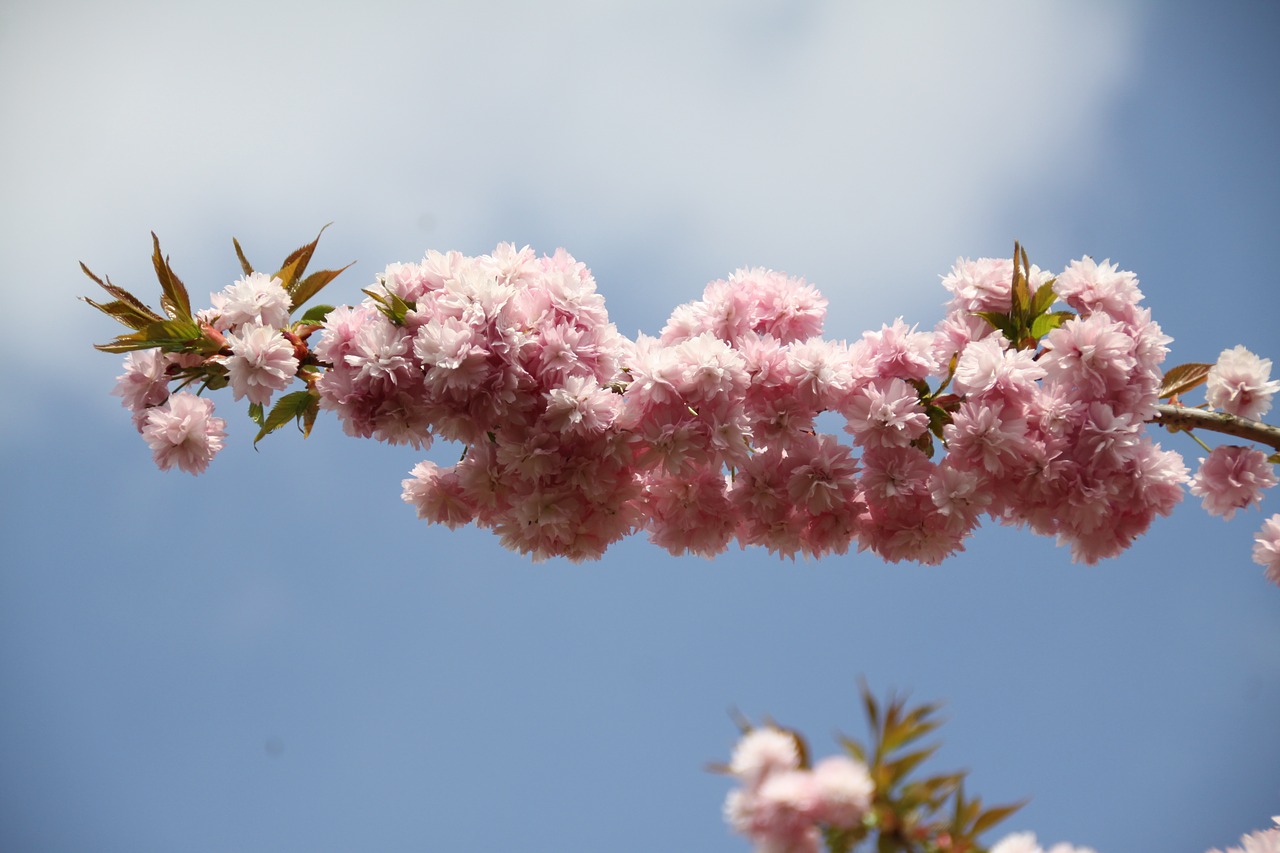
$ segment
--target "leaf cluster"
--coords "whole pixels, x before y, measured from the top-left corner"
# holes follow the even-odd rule
[[[173,269],[168,257],[162,254],[158,238],[153,231],[153,266],[161,288],[160,303],[163,316],[127,290],[94,274],[84,263],[80,264],[82,271],[114,298],[108,302],[98,302],[87,297],[81,299],[131,329],[133,333],[121,335],[108,344],[94,345],[99,350],[118,353],[155,348],[168,352],[193,353],[205,356],[217,355],[224,345],[219,336],[202,327],[193,314],[188,290]],[[290,313],[305,303],[350,266],[305,274],[326,225],[314,240],[291,252],[272,276],[279,279],[290,298]],[[300,322],[313,324],[321,321],[331,306],[317,306],[306,313]],[[244,274],[248,276],[255,272],[237,240],[233,238],[234,248]],[[321,307],[327,309],[323,314],[316,311]]]
[[[912,383],[916,390],[928,420],[928,429],[911,443],[929,458],[933,457],[935,452],[934,437],[945,445],[944,427],[952,422],[952,416],[958,409],[962,398],[956,394],[944,393],[954,377],[958,361],[958,355],[953,355],[950,360],[947,375],[936,390],[930,390],[928,384],[922,380],[916,380]]]
[[[873,803],[862,830],[827,833],[826,841],[832,853],[847,853],[871,831],[876,831],[876,853],[980,853],[984,850],[977,837],[1022,807],[1023,802],[984,808],[980,798],[965,796],[963,785],[967,770],[914,778],[914,772],[939,749],[941,743],[921,744],[922,740],[938,729],[944,721],[937,715],[941,707],[938,703],[909,704],[906,697],[890,695],[884,704],[877,701],[864,682],[859,686],[871,736],[870,749],[853,738],[841,737],[841,742],[850,755],[866,764],[874,785]]]
[[[320,396],[312,384],[308,384],[307,390],[289,393],[280,397],[275,403],[269,413],[265,413],[262,404],[250,404],[249,417],[260,427],[253,441],[254,445],[267,435],[278,430],[292,421],[296,422],[304,437],[309,437],[319,411]]]
[[[1017,349],[1035,349],[1042,337],[1076,315],[1068,310],[1050,311],[1057,298],[1053,286],[1056,279],[1050,279],[1038,287],[1033,294],[1030,288],[1030,266],[1025,248],[1015,241],[1013,260],[1014,266],[1011,288],[1011,306],[1008,313],[989,311],[974,312],[1003,334]]]
[[[133,333],[120,335],[113,342],[94,346],[101,351],[119,353],[154,348],[169,352],[191,352],[211,356],[222,346],[217,340],[206,336],[192,315],[188,290],[173,270],[167,257],[162,255],[158,239],[152,232],[153,248],[152,262],[161,286],[160,304],[163,316],[127,290],[97,276],[84,263],[80,265],[84,273],[113,297],[112,301],[101,303],[82,296],[84,301],[131,329]]]
[[[1208,374],[1213,365],[1206,363],[1185,363],[1171,368],[1164,373],[1158,393],[1158,397],[1162,399],[1169,399],[1188,392],[1203,384],[1207,381]]]

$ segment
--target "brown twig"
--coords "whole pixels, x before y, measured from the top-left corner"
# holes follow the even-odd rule
[[[1270,446],[1280,452],[1280,427],[1220,412],[1215,412],[1175,405],[1164,404],[1156,406],[1157,414],[1150,422],[1168,429],[1172,432],[1197,429],[1203,429],[1245,439]]]

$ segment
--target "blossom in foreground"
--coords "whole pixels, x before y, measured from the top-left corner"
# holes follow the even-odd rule
[[[1275,486],[1277,482],[1273,467],[1263,452],[1255,449],[1223,444],[1213,449],[1208,457],[1202,459],[1200,469],[1189,484],[1191,493],[1202,498],[1205,510],[1211,514],[1228,519],[1232,518],[1236,511],[1261,502],[1263,490]]]
[[[1209,370],[1206,386],[1206,400],[1210,406],[1239,417],[1257,419],[1271,409],[1273,393],[1280,391],[1280,381],[1269,381],[1272,362],[1268,359],[1262,359],[1242,346],[1237,346],[1221,353],[1218,360]]]
[[[213,416],[213,403],[209,400],[184,391],[172,396],[162,405],[148,409],[142,429],[142,435],[152,450],[156,464],[164,471],[176,466],[194,475],[203,472],[214,455],[221,450],[226,433],[224,420]]]
[[[1253,550],[1253,561],[1264,567],[1267,579],[1280,587],[1280,514],[1275,514],[1265,521],[1256,538]]]
[[[163,403],[168,397],[168,378],[166,372],[167,362],[162,352],[158,349],[128,352],[124,359],[124,373],[117,377],[117,384],[111,393],[122,398],[122,405],[137,414],[148,408]]]
[[[811,769],[802,767],[796,736],[772,727],[763,727],[746,732],[735,749],[728,770],[742,785],[728,794],[724,808],[725,821],[736,831],[750,838],[759,853],[814,853],[820,850],[821,828],[850,829],[857,827],[870,807],[875,788],[865,765],[847,756],[835,756],[824,759]]]

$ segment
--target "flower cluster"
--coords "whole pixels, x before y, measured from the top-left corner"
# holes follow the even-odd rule
[[[1161,400],[1205,383],[1207,406],[1237,420],[1264,416],[1280,383],[1270,379],[1270,363],[1240,346],[1224,351],[1215,365],[1187,365],[1161,372],[1170,340],[1150,317],[1134,274],[1084,257],[1054,278],[1016,250],[1013,259],[960,259],[941,283],[950,295],[944,318],[930,331],[897,320],[850,343],[822,337],[826,300],[808,282],[773,271],[747,268],[706,286],[701,299],[676,307],[658,337],[625,338],[611,323],[589,270],[562,250],[548,257],[504,243],[488,256],[428,252],[421,262],[390,264],[356,307],[317,306],[295,322],[289,314],[340,271],[302,274],[315,242],[293,253],[275,276],[253,271],[241,253],[245,276],[211,298],[211,307],[191,314],[186,292],[155,248],[168,321],[117,287],[98,281],[120,300],[98,307],[139,331],[103,348],[128,354],[116,389],[161,466],[201,472],[222,445],[225,423],[183,388],[194,382],[247,399],[262,436],[296,417],[307,431],[319,408],[335,412],[347,434],[425,449],[437,437],[465,445],[460,463],[446,468],[424,461],[403,484],[403,496],[424,519],[453,527],[471,522],[492,529],[505,545],[535,558],[595,559],[617,540],[640,530],[673,554],[717,555],[735,543],[793,557],[870,550],[886,560],[937,564],[960,549],[983,518],[1027,527],[1070,547],[1074,559],[1090,563],[1117,554],[1190,491],[1216,516],[1255,506],[1277,481],[1273,458],[1256,449],[1229,445],[1212,449],[1192,479],[1180,455],[1153,442],[1145,427],[1166,415]],[[1254,557],[1277,578],[1275,535],[1263,530]],[[843,436],[823,431],[825,412],[843,422]],[[308,390],[278,397],[297,378]]]
[[[833,756],[824,759],[811,768],[802,767],[801,755],[795,735],[772,727],[763,727],[746,732],[735,749],[728,770],[742,785],[729,793],[724,808],[726,821],[736,831],[751,839],[760,853],[815,853],[821,849],[822,829],[851,830],[859,828],[870,807],[874,787],[865,765],[847,756]]]
[[[221,347],[208,358],[194,353],[164,352],[160,347],[128,352],[114,392],[133,413],[135,425],[150,446],[156,463],[162,470],[176,467],[194,474],[204,471],[215,454],[222,448],[225,435],[225,420],[214,416],[210,400],[184,391],[170,394],[170,383],[185,385],[192,380],[191,371],[208,372],[230,384],[236,400],[248,397],[251,403],[261,406],[269,404],[274,393],[290,385],[300,366],[294,347],[280,329],[289,322],[290,298],[279,279],[257,273],[248,275],[210,297],[212,306],[194,316]]]

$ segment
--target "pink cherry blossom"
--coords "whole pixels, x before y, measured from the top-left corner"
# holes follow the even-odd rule
[[[224,420],[213,416],[213,402],[185,391],[170,396],[164,404],[148,409],[141,433],[152,450],[156,464],[164,470],[176,467],[193,474],[203,473],[214,455],[221,450],[226,433]]]
[[[1120,270],[1108,260],[1104,260],[1100,265],[1088,256],[1071,262],[1066,270],[1055,279],[1055,291],[1074,309],[1084,315],[1100,312],[1115,318],[1128,318],[1142,297],[1137,278],[1132,272]]]
[[[407,336],[402,329],[384,318],[375,318],[362,325],[354,337],[350,350],[344,357],[347,366],[356,369],[356,381],[386,380],[396,385],[416,377],[417,371],[409,357],[412,339]]]
[[[1276,486],[1277,480],[1272,464],[1268,462],[1266,454],[1256,449],[1227,445],[1222,445],[1213,449],[1208,458],[1202,458],[1200,467],[1190,484],[1191,493],[1202,498],[1204,508],[1211,514],[1231,519],[1236,511],[1261,502],[1263,490]]]
[[[968,314],[979,311],[1007,313],[1011,306],[1011,285],[1013,273],[1013,259],[980,258],[976,261],[962,258],[957,260],[951,272],[942,279],[943,286],[953,294],[950,310]],[[1051,278],[1051,274],[1033,265],[1029,272],[1029,286],[1033,293]]]
[[[1255,539],[1255,544],[1253,550],[1253,561],[1265,568],[1267,579],[1280,587],[1280,514],[1275,514],[1264,522]]]
[[[852,393],[842,406],[842,412],[848,420],[847,431],[852,434],[859,445],[867,448],[907,446],[924,434],[928,427],[928,418],[920,402],[918,390],[901,379],[895,378],[868,383]]]
[[[136,414],[164,402],[169,397],[167,369],[169,362],[161,351],[157,349],[128,352],[124,359],[124,373],[117,377],[117,383],[111,394],[122,397],[122,404]]]
[[[219,331],[225,331],[246,323],[259,322],[266,326],[280,328],[287,324],[291,307],[291,299],[279,278],[255,272],[233,283],[220,292],[211,294],[212,310],[217,318],[214,324]]]
[[[797,769],[800,765],[800,755],[795,735],[770,726],[762,726],[750,730],[741,737],[733,751],[728,770],[750,788],[757,788],[767,775],[780,771]]]
[[[476,510],[469,500],[460,482],[455,469],[441,469],[432,462],[424,461],[413,468],[411,478],[403,481],[403,499],[416,507],[419,518],[442,524],[453,529],[471,522],[475,519]]]
[[[812,772],[817,791],[818,802],[814,815],[822,823],[839,828],[853,828],[859,825],[870,806],[874,786],[866,765],[847,756],[840,755],[824,758],[815,765]]]
[[[736,523],[726,491],[725,477],[716,470],[700,467],[692,475],[678,476],[655,473],[647,480],[645,508],[649,519],[650,535],[653,542],[674,554],[690,553],[710,558],[724,551],[734,535]]]
[[[1242,346],[1237,346],[1232,349],[1223,351],[1214,365],[1210,368],[1206,385],[1206,401],[1212,406],[1230,414],[1245,418],[1257,419],[1271,409],[1273,394],[1280,390],[1280,381],[1269,381],[1271,360],[1260,358]]]
[[[273,393],[284,389],[291,383],[299,365],[293,346],[277,329],[252,320],[225,334],[232,353],[226,360],[226,368],[235,399],[239,400],[247,396],[251,403],[261,405],[269,403]]]
[[[1132,381],[1136,360],[1132,354],[1133,341],[1120,323],[1114,321],[1106,314],[1100,313],[1070,320],[1061,327],[1050,331],[1043,341],[1046,353],[1040,361],[1050,381],[1060,383],[1076,391],[1076,398],[1100,398],[1126,386]]]
[[[1034,395],[1037,382],[1046,376],[1045,368],[1037,363],[1033,351],[1012,349],[1002,335],[992,334],[967,345],[957,363],[953,386],[956,393],[970,395],[981,395],[984,400],[996,400],[1022,406]]]

